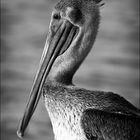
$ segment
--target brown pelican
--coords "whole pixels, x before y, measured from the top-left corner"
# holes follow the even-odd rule
[[[55,7],[53,12],[49,29],[49,33],[40,64],[35,80],[32,87],[31,92],[30,98],[24,115],[17,132],[19,136],[23,136],[25,130],[36,107],[41,94],[42,93],[44,97],[46,107],[50,117],[52,124],[55,137],[55,140],[140,140],[140,111],[130,103],[122,97],[118,95],[111,92],[96,91],[92,91],[80,88],[72,84],[72,79],[74,74],[80,65],[91,49],[95,40],[97,34],[100,17],[100,6],[102,5],[101,0],[61,0]]]

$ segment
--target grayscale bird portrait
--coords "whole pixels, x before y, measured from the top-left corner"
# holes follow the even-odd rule
[[[18,140],[22,138],[25,140],[140,140],[140,117],[139,58],[139,0],[1,0],[1,51],[0,49],[1,58],[1,140]]]

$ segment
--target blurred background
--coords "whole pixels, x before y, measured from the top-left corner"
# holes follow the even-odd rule
[[[0,50],[1,56],[1,140],[16,140],[20,139],[16,136],[16,132],[19,121],[23,114],[28,98],[34,76],[37,70],[42,51],[45,43],[52,9],[57,0],[1,0],[1,52]],[[112,91],[117,93],[124,97],[134,105],[139,108],[139,102],[140,98],[139,91],[139,68],[138,64],[139,58],[139,42],[138,38],[139,34],[139,18],[138,20],[139,9],[138,5],[139,0],[131,1],[133,0],[107,0],[105,6],[101,10],[101,22],[98,36],[92,50],[76,74],[74,79],[74,83],[85,88],[95,90],[99,90]],[[53,140],[53,133],[49,117],[42,101],[41,100],[27,130],[26,140]]]

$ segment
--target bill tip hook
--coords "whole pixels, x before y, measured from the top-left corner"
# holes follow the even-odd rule
[[[22,132],[18,130],[17,132],[17,136],[22,139],[24,135],[24,133],[22,133]]]

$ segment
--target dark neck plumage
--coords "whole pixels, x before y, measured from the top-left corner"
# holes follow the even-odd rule
[[[75,73],[79,67],[90,51],[95,41],[98,30],[99,23],[100,19],[99,10],[98,9],[93,22],[90,16],[88,21],[87,19],[87,23],[86,23],[81,27],[79,27],[79,33],[73,42],[66,51],[62,55],[58,56],[54,63],[48,76],[46,80],[53,81],[60,83],[62,83],[68,85],[72,84],[72,80]]]

